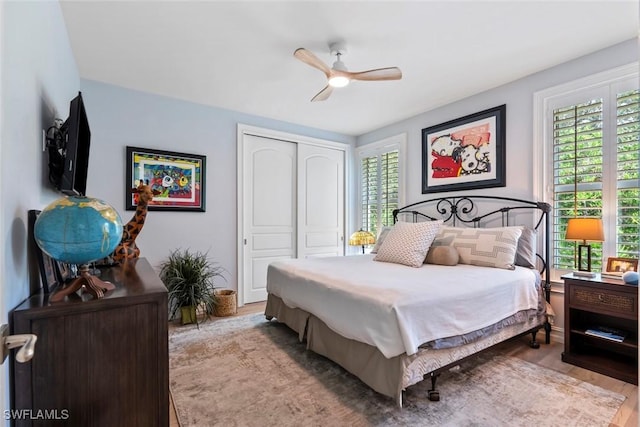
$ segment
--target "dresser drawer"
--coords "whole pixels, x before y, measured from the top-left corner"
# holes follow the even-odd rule
[[[570,307],[581,308],[587,308],[593,311],[600,311],[604,313],[614,313],[620,316],[631,318],[637,318],[637,294],[633,294],[624,292],[617,292],[613,290],[595,288],[591,287],[571,284],[569,294],[569,301]]]

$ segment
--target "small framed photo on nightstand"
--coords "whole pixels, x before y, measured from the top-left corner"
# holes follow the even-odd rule
[[[624,258],[608,257],[607,261],[606,270],[602,274],[603,276],[614,277],[622,277],[623,274],[628,271],[637,271],[638,267],[638,259]]]

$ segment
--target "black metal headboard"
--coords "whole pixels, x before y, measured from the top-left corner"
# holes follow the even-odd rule
[[[404,217],[409,216],[412,222],[416,222],[428,220],[441,220],[446,224],[454,226],[461,224],[474,227],[508,226],[521,225],[527,226],[536,230],[538,236],[542,236],[542,252],[535,253],[541,264],[540,273],[544,282],[545,295],[547,302],[550,302],[550,241],[551,235],[549,214],[552,207],[547,203],[504,197],[476,195],[474,196],[460,196],[435,198],[417,202],[393,211],[394,223]]]

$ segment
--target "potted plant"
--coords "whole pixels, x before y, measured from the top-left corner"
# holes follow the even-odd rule
[[[214,308],[215,300],[214,292],[215,288],[214,281],[218,278],[226,279],[223,274],[226,270],[209,260],[206,253],[177,249],[170,254],[166,261],[161,264],[160,278],[168,289],[168,293],[170,312],[170,317],[174,318],[178,311],[181,311],[182,324],[194,323],[198,326],[197,309],[201,305],[206,315],[211,314]]]

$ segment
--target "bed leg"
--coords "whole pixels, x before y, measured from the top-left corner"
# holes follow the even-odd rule
[[[430,374],[431,380],[431,388],[428,392],[428,397],[430,401],[439,401],[440,397],[439,393],[436,389],[436,385],[437,379],[438,378],[440,374],[438,373],[432,373]]]
[[[536,335],[538,331],[539,330],[535,330],[531,332],[532,336],[532,339],[529,344],[531,348],[537,349],[540,347],[540,343],[536,340]]]
[[[550,321],[546,321],[544,325],[545,333],[545,344],[550,344],[551,326],[552,325],[548,322]]]
[[[271,321],[273,318],[273,316],[265,315],[265,317],[267,321]]]

